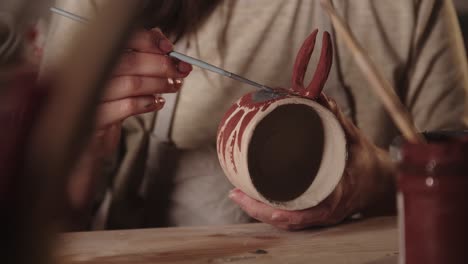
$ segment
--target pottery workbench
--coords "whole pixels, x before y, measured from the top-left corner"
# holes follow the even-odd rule
[[[281,231],[265,224],[250,224],[226,226],[168,228],[68,233],[61,236],[58,243],[60,247],[57,252],[60,263],[80,263],[84,264],[99,263],[117,264],[132,263],[230,263],[319,263],[323,264],[338,263],[396,264],[398,259],[397,226],[395,217],[384,217],[350,222],[335,227],[293,232]]]

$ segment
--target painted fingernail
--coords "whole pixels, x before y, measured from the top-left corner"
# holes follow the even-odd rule
[[[288,218],[282,214],[278,213],[273,213],[271,219],[272,221],[281,222],[288,222],[289,220],[289,218]]]
[[[184,80],[185,79],[180,78],[176,78],[174,79],[175,85],[182,85]]]
[[[180,89],[183,84],[183,79],[179,78],[168,78],[167,81],[170,86],[174,92],[178,91]]]
[[[158,44],[158,46],[162,51],[167,53],[172,51],[173,50],[173,46],[171,42],[169,40],[165,39],[159,39]]]
[[[239,196],[239,192],[235,189],[234,189],[230,191],[228,196],[229,196],[230,199],[234,200],[238,200]]]
[[[179,78],[175,78],[177,79],[174,79],[174,86],[177,92],[182,86],[183,84],[183,79]]]
[[[155,103],[157,106],[157,108],[158,110],[163,108],[163,107],[165,103],[165,99],[162,97],[156,97],[155,99]]]
[[[191,72],[193,68],[192,65],[181,61],[181,62],[178,63],[177,66],[178,71],[185,74]]]
[[[228,193],[229,198],[233,199],[236,195],[237,194],[233,191],[235,190],[233,190],[229,191],[229,195]]]

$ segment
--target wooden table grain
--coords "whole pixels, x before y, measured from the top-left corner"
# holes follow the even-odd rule
[[[76,263],[85,264],[104,263],[115,264],[138,263],[243,263],[343,263],[396,264],[398,256],[397,229],[395,216],[354,221],[333,227],[293,232],[282,231],[265,224],[250,224],[223,226],[169,228],[67,233],[60,236],[58,240],[58,249],[56,255],[59,263]]]

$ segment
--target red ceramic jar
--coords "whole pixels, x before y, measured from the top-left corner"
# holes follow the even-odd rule
[[[403,144],[401,151],[401,158],[398,179],[398,196],[400,235],[400,263],[414,264],[419,263],[429,264],[452,263],[468,263],[468,137],[461,133],[429,133],[427,137],[430,144]]]

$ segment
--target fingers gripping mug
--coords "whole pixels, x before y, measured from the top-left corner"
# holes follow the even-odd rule
[[[218,158],[225,173],[231,183],[251,197],[277,208],[288,210],[299,210],[315,206],[329,195],[339,182],[345,169],[346,157],[346,143],[345,134],[334,114],[316,101],[320,95],[331,68],[333,54],[330,36],[326,31],[323,35],[323,42],[321,54],[317,68],[311,83],[305,88],[303,83],[306,70],[315,45],[318,31],[316,29],[304,42],[296,58],[292,79],[292,88],[279,88],[274,91],[257,91],[244,95],[226,112],[218,128],[217,145]]]

